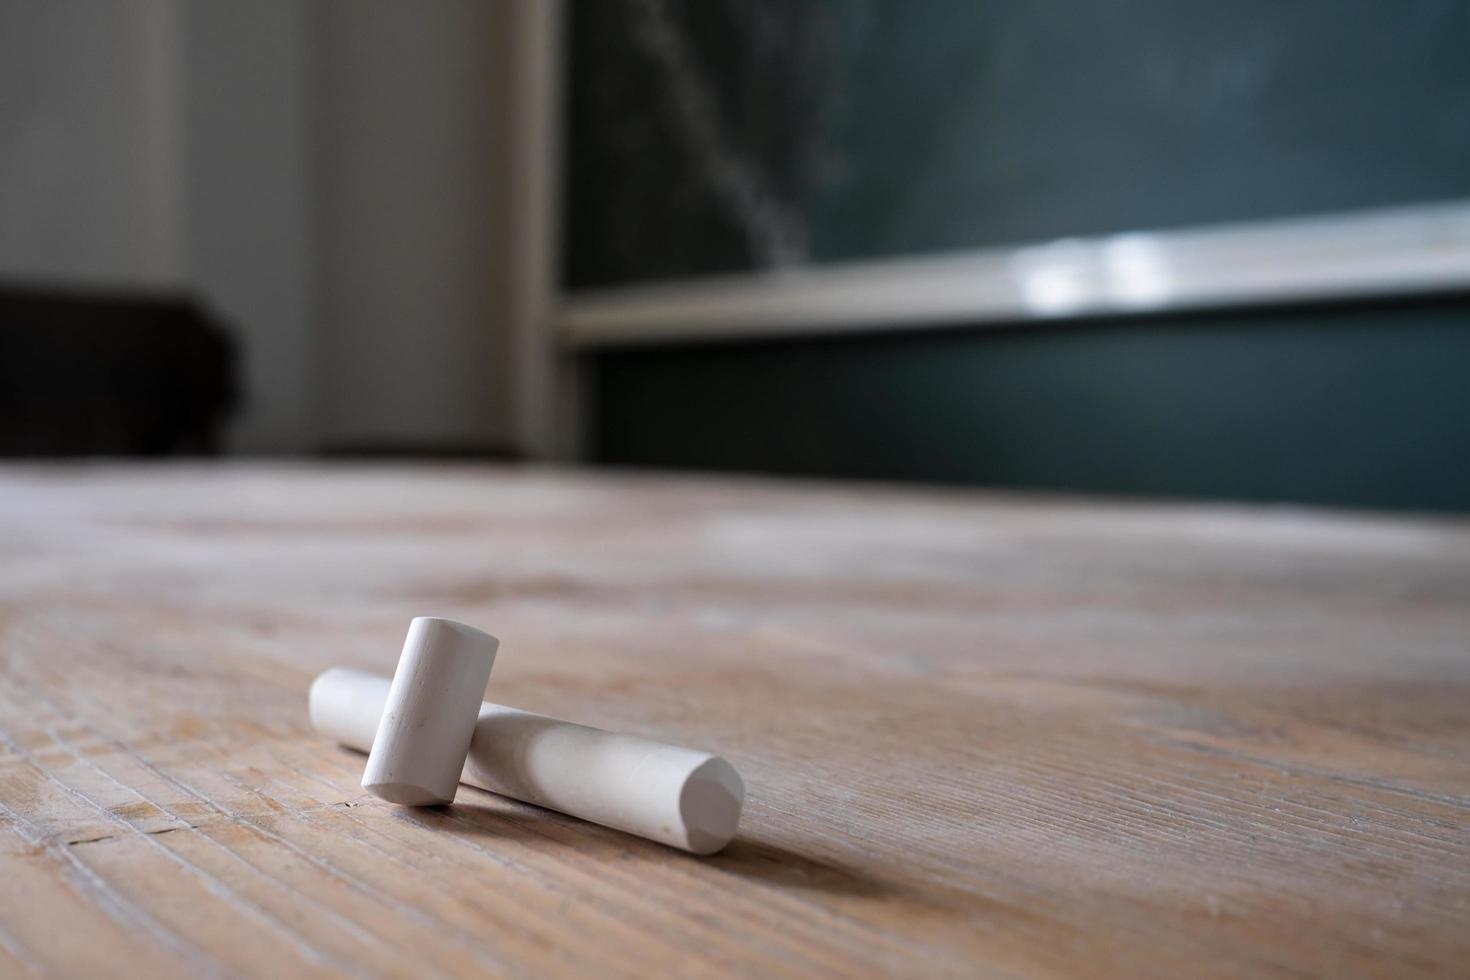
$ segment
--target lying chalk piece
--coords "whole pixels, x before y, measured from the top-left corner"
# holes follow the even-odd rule
[[[412,622],[374,734],[361,786],[375,795],[392,803],[414,806],[438,805],[453,802],[499,642],[494,636],[450,620],[418,616]]]
[[[468,784],[698,854],[711,854],[725,846],[736,832],[744,800],[744,784],[734,767],[718,756],[562,721],[490,703],[482,703],[461,777]],[[333,668],[318,676],[309,690],[310,722],[319,732],[360,751],[371,745],[391,689],[388,679],[348,668]]]

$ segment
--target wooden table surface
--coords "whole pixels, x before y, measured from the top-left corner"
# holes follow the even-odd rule
[[[1088,501],[943,491],[462,467],[301,466],[0,467],[0,974],[108,975],[855,975],[1470,976],[1470,522],[1283,509]],[[723,854],[703,859],[467,787],[449,809],[396,809],[361,792],[362,757],[317,738],[306,724],[305,689],[331,664],[391,672],[410,616],[449,615],[488,628],[503,639],[488,697],[520,708],[723,753],[744,774],[749,794],[740,836]]]

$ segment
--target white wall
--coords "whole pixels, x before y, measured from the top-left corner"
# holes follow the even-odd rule
[[[504,332],[496,322],[495,182],[499,178],[495,121],[498,93],[493,49],[495,6],[482,0],[444,0],[406,5],[396,0],[320,0],[317,19],[319,256],[324,381],[323,441],[332,446],[503,447],[510,436]]]
[[[474,0],[315,0],[5,0],[0,6],[0,278],[193,289],[241,340],[245,406],[228,439],[241,452],[290,453],[326,446],[430,448],[502,446],[508,442],[507,356],[496,313],[497,56],[493,47],[496,4]]]
[[[232,450],[249,453],[294,453],[314,448],[319,439],[316,238],[313,104],[314,60],[311,7],[296,0],[187,0],[181,5],[183,198],[185,273],[208,306],[240,335],[245,405],[228,441]]]
[[[173,0],[142,0],[129,4],[101,4],[85,0],[9,0],[0,6],[0,277],[97,284],[176,285],[182,281],[180,208],[177,190],[181,162],[178,147],[179,92],[174,54],[176,16]]]
[[[227,437],[230,447],[247,452],[295,452],[315,443],[314,274],[312,253],[310,10],[292,0],[129,0],[7,0],[0,8],[0,278],[79,287],[188,289],[198,294],[239,340],[244,406]]]

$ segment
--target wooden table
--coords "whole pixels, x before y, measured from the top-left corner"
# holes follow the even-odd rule
[[[792,975],[1463,975],[1470,963],[1470,522],[1281,509],[1064,500],[971,493],[475,468],[220,466],[151,468],[41,466],[0,468],[0,975],[584,974],[601,976]],[[303,710],[309,680],[331,664],[391,672],[410,616],[448,614],[493,630],[503,641],[489,696],[506,704],[724,753],[744,774],[750,793],[740,836],[722,855],[703,859],[468,788],[453,807],[419,811],[384,805],[358,788],[364,758],[314,736]]]

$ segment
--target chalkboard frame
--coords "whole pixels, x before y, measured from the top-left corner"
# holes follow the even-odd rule
[[[1470,198],[1356,212],[1231,223],[1200,228],[1134,232],[915,257],[845,263],[594,290],[561,291],[556,298],[556,330],[561,344],[579,349],[641,342],[928,329],[949,324],[970,328],[991,324],[1041,323],[1101,316],[1245,307],[1329,299],[1368,299],[1456,292],[1470,287]]]

